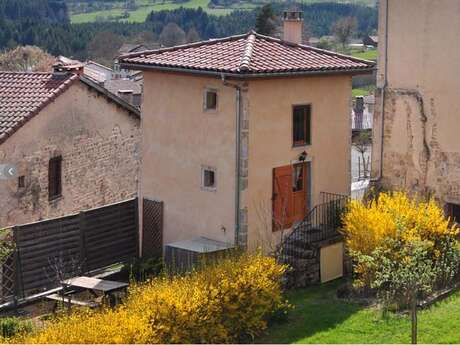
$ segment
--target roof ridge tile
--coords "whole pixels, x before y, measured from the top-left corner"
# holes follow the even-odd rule
[[[240,63],[239,70],[242,71],[248,71],[249,69],[250,64],[256,38],[255,32],[252,32],[248,35],[245,50]]]

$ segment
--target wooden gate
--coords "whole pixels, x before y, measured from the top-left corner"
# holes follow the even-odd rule
[[[142,256],[145,257],[153,257],[151,256],[161,257],[163,252],[163,240],[162,236],[163,232],[163,202],[143,198],[143,221],[142,244]]]

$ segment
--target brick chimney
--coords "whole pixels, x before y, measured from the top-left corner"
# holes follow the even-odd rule
[[[290,42],[299,44],[302,43],[303,19],[303,11],[283,11],[283,40]]]

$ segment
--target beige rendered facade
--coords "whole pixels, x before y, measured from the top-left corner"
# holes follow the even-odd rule
[[[164,244],[200,236],[233,244],[236,240],[241,245],[269,247],[278,241],[281,235],[280,231],[273,233],[272,224],[273,173],[275,168],[295,164],[305,150],[309,169],[307,184],[307,204],[310,209],[320,202],[320,191],[349,195],[350,183],[350,151],[351,129],[350,122],[351,86],[351,74],[304,76],[223,81],[217,77],[183,73],[170,73],[146,70],[144,74],[144,100],[142,112],[142,132],[141,196],[164,202]],[[311,105],[311,144],[293,148],[292,136],[293,128],[293,109],[294,105]],[[238,95],[235,85],[240,87],[241,134],[240,163],[239,209],[236,213],[236,154]],[[216,172],[216,187],[211,190],[203,187],[202,170],[208,167]],[[217,110],[204,110],[203,103],[206,90],[217,91]],[[239,218],[239,236],[235,240],[236,214]]]
[[[460,48],[457,43],[460,30],[460,0],[381,0],[380,5],[379,37],[378,90],[376,100],[374,123],[374,139],[372,173],[374,178],[387,187],[434,195],[443,203],[460,204],[460,141],[458,140],[460,107],[458,100],[458,92],[460,88],[460,80],[457,72],[460,68]]]
[[[26,223],[74,213],[86,209],[124,200],[137,195],[137,186],[139,155],[139,117],[116,104],[83,83],[77,80],[64,92],[23,125],[4,142],[0,146],[0,162],[15,165],[17,169],[17,177],[6,180],[0,180],[0,227]],[[59,197],[49,201],[48,188],[49,161],[52,157],[62,157],[62,193]],[[19,175],[23,178],[23,182],[18,182]]]

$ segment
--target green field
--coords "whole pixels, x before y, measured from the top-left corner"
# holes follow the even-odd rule
[[[377,61],[378,55],[378,50],[374,49],[370,49],[366,51],[353,51],[352,50],[351,55],[357,58],[359,58],[373,61]]]
[[[137,4],[139,7],[133,11],[129,11],[129,18],[122,19],[123,21],[136,22],[143,22],[151,11],[172,10],[182,7],[187,8],[196,8],[201,7],[209,13],[217,15],[223,15],[231,12],[233,9],[230,8],[226,9],[211,9],[207,7],[210,0],[192,0],[182,3],[174,3],[170,1],[166,1],[163,3],[159,3],[153,4],[147,0],[137,0]],[[77,14],[71,14],[71,19],[72,23],[96,22],[98,19],[111,20],[110,17],[114,18],[122,16],[125,11],[123,7],[123,3],[116,3],[113,9],[108,10]]]
[[[374,307],[365,307],[356,303],[337,299],[335,295],[336,288],[341,282],[339,281],[320,286],[290,292],[287,297],[295,307],[290,313],[287,320],[281,323],[271,325],[266,335],[256,341],[260,343],[333,343],[352,344],[375,343],[410,343],[410,334],[411,326],[409,316],[405,314],[397,314],[391,313],[383,318],[381,311]],[[419,343],[460,343],[460,290],[447,299],[419,312]]]
[[[189,0],[183,3],[174,3],[170,0],[166,0],[163,2],[158,1],[155,3],[151,0],[136,0],[137,9],[129,12],[129,18],[118,19],[120,20],[132,22],[143,22],[151,11],[172,10],[182,7],[187,8],[196,8],[201,7],[210,14],[219,15],[224,15],[229,13],[236,9],[252,9],[258,6],[258,3],[253,3],[249,0],[241,2],[231,7],[225,8],[208,8],[209,0]],[[90,12],[86,13],[71,13],[71,23],[78,23],[93,22],[99,20],[116,20],[122,16],[125,11],[124,7],[125,1],[120,1],[118,2],[114,2],[113,8],[108,10]],[[375,0],[335,0],[336,2],[347,3],[354,3],[366,5],[371,5],[375,4]],[[304,0],[303,3],[326,2],[332,0]],[[84,2],[84,0],[79,1]]]

